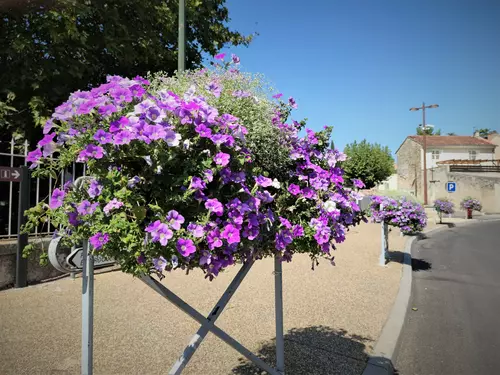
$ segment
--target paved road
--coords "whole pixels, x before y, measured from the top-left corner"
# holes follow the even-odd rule
[[[400,375],[493,375],[500,374],[500,221],[486,221],[481,223],[445,230],[416,243],[412,251],[414,262],[414,274],[410,305],[396,360],[396,367]]]

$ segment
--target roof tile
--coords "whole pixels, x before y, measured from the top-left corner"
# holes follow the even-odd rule
[[[482,146],[480,145],[489,146],[494,146],[496,145],[485,139],[471,136],[435,136],[427,136],[427,141],[426,139],[427,146]],[[423,146],[423,136],[409,136],[407,137],[413,140]]]

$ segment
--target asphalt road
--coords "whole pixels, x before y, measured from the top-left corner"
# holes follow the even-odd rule
[[[500,221],[486,221],[479,223],[438,232],[426,239],[416,242],[412,250],[413,264],[414,271],[410,304],[396,357],[395,366],[399,375],[495,375],[500,374]]]

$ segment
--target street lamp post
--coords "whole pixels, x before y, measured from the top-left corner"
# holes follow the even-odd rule
[[[410,111],[415,111],[422,110],[422,114],[423,120],[422,118],[423,140],[423,151],[424,155],[423,160],[423,167],[424,171],[423,176],[423,180],[424,187],[423,185],[424,195],[424,204],[427,205],[428,203],[427,184],[426,161],[427,141],[425,111],[428,108],[438,108],[439,106],[438,104],[434,104],[426,106],[423,102],[421,107],[416,107],[410,108]]]
[[[183,72],[185,69],[185,45],[186,47],[185,38],[185,0],[179,0],[179,7],[178,30],[179,34],[178,37],[178,72]]]

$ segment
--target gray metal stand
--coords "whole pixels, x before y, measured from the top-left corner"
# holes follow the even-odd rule
[[[93,255],[89,253],[89,248],[88,241],[84,241],[83,246],[83,259],[82,282],[82,347],[81,370],[82,375],[93,375],[93,307],[94,302],[93,298],[94,292],[94,268]]]
[[[232,296],[238,288],[255,261],[252,260],[244,264],[238,273],[232,281],[207,318],[192,307],[158,281],[150,276],[142,276],[141,280],[149,286],[155,291],[201,324],[201,326],[198,331],[193,337],[183,353],[175,363],[168,374],[175,375],[181,374],[183,370],[205,337],[208,332],[211,332],[248,359],[250,361],[263,370],[272,375],[284,375],[284,347],[283,324],[282,276],[281,259],[275,257],[275,291],[276,313],[276,339],[277,369],[273,368],[215,325],[215,321],[220,315]]]
[[[383,221],[381,223],[381,251],[379,263],[381,266],[385,266],[386,262],[386,258],[388,253],[388,224]]]

